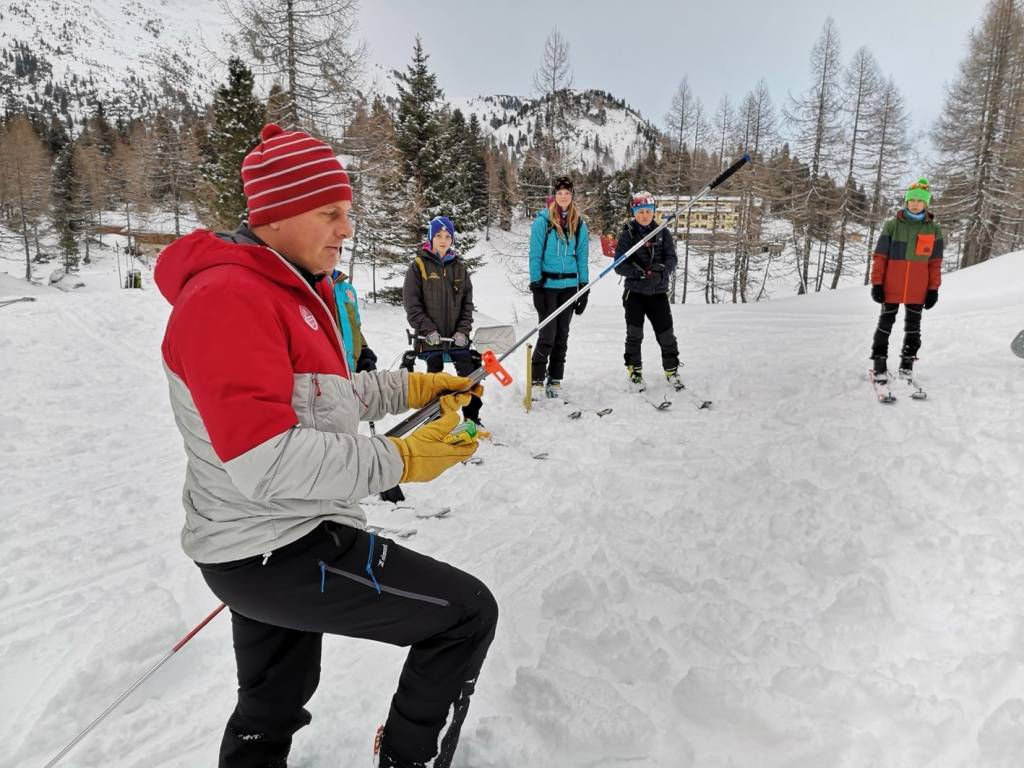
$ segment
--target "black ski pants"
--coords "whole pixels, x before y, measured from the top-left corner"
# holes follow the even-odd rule
[[[294,732],[311,722],[311,715],[304,707],[318,686],[323,632],[410,647],[385,726],[383,753],[391,766],[421,766],[437,756],[433,765],[443,768],[450,766],[475,683],[495,630],[498,608],[486,585],[465,572],[362,530],[327,521],[301,539],[274,551],[266,561],[260,556],[223,564],[198,564],[212,592],[230,607],[239,686],[237,704],[224,732],[219,768],[284,768]]]
[[[624,361],[627,366],[642,367],[642,346],[645,318],[650,320],[661,351],[663,369],[667,371],[675,371],[679,364],[679,354],[677,341],[674,333],[672,312],[667,294],[662,293],[647,295],[626,289],[623,295],[623,305],[625,310],[626,334]]]
[[[904,330],[903,345],[901,351],[901,358],[908,359],[914,359],[921,346],[921,336],[920,329],[923,310],[923,305],[917,304],[906,304],[904,311]],[[871,358],[887,357],[890,336],[900,304],[896,303],[883,303],[876,330],[874,334]]]
[[[568,343],[570,323],[574,313],[574,305],[570,305],[538,333],[537,343],[532,356],[532,380],[539,381],[548,378],[554,380],[563,380]],[[533,301],[541,323],[577,292],[578,288],[570,287],[561,289],[541,289],[533,291]]]

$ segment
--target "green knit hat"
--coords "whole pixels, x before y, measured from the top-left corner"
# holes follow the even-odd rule
[[[926,206],[930,205],[931,193],[928,179],[923,177],[916,182],[910,185],[905,194],[905,201],[918,200],[924,202]]]

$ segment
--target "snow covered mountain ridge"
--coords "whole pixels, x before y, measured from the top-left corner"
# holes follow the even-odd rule
[[[599,167],[609,171],[623,168],[635,162],[657,138],[658,130],[637,111],[607,92],[588,90],[572,94],[569,106],[569,130],[574,136],[568,153],[584,171]],[[545,99],[503,95],[448,99],[450,105],[461,110],[467,116],[476,114],[485,133],[493,136],[499,147],[507,146],[514,161],[521,162],[527,150],[536,145],[536,131],[539,123],[544,126]]]
[[[225,76],[223,62],[228,56],[223,37],[231,22],[215,2],[190,3],[185,0],[51,0],[45,2],[10,0],[0,12],[0,101],[10,110],[58,114],[73,132],[102,103],[109,119],[140,117],[168,103],[200,111]],[[568,105],[570,116],[570,153],[584,171],[599,166],[607,170],[621,169],[635,161],[657,137],[657,129],[633,108],[605,91],[589,90],[573,94]],[[545,100],[513,95],[482,95],[446,99],[452,108],[478,117],[484,133],[506,148],[517,163],[521,163],[527,150],[536,145],[538,124],[544,125]],[[391,96],[395,93],[393,75],[372,78],[373,87]]]
[[[96,101],[102,101],[109,116],[127,118],[144,114],[165,101],[198,107],[209,100],[219,70],[213,50],[227,21],[215,2],[191,3],[184,0],[51,0],[44,2],[9,0],[0,12],[0,97],[8,108],[24,106],[31,111],[54,112],[78,123],[94,111]]]

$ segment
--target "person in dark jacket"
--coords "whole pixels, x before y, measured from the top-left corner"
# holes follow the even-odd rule
[[[905,321],[899,373],[903,377],[912,377],[912,367],[921,344],[920,328],[923,310],[932,308],[938,301],[943,253],[943,238],[941,229],[928,209],[932,198],[928,180],[922,177],[905,192],[905,206],[884,225],[873,257],[871,298],[882,306],[874,337],[871,353],[875,382],[888,383],[887,363],[889,338],[900,304],[904,305]]]
[[[416,336],[414,352],[405,356],[403,366],[412,371],[417,357],[426,359],[428,372],[441,372],[447,355],[459,376],[466,376],[480,367],[480,355],[470,348],[473,319],[472,283],[468,269],[454,248],[455,226],[448,217],[437,216],[428,223],[428,241],[423,244],[406,274],[403,290],[403,301],[408,321]],[[464,417],[480,424],[481,399],[475,396],[463,410]]]
[[[642,346],[645,318],[649,319],[661,350],[663,370],[668,383],[678,390],[684,388],[678,373],[679,355],[668,294],[671,276],[678,264],[674,241],[667,230],[662,230],[630,257],[614,268],[625,280],[623,304],[625,310],[626,332],[624,360],[628,372],[631,388],[635,391],[643,391],[645,387],[642,371]],[[656,199],[649,192],[638,192],[630,203],[634,219],[625,224],[616,244],[615,257],[620,257],[658,226],[654,223]]]
[[[544,320],[588,283],[588,262],[589,238],[587,225],[573,200],[574,187],[570,177],[559,177],[554,183],[554,195],[547,207],[539,212],[531,228],[529,263],[530,288],[540,321]],[[532,357],[532,386],[544,386],[546,397],[559,398],[566,358],[570,323],[573,311],[579,316],[585,309],[589,293],[585,293],[539,332],[537,344]]]

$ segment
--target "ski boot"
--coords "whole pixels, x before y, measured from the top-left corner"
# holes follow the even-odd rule
[[[630,388],[631,392],[635,393],[644,392],[646,388],[642,374],[642,366],[637,366],[627,365],[627,370],[629,378]]]
[[[905,380],[913,378],[913,364],[916,358],[912,357],[903,357],[902,356],[898,373],[898,378]]]
[[[678,369],[675,368],[670,370],[665,370],[666,382],[677,392],[683,390],[685,386],[678,374]]]
[[[548,379],[544,387],[545,397],[552,399],[556,399],[561,396],[560,385],[560,380]]]
[[[873,381],[877,384],[887,384],[889,380],[889,377],[887,369],[887,359],[884,357],[875,357],[873,366]]]

